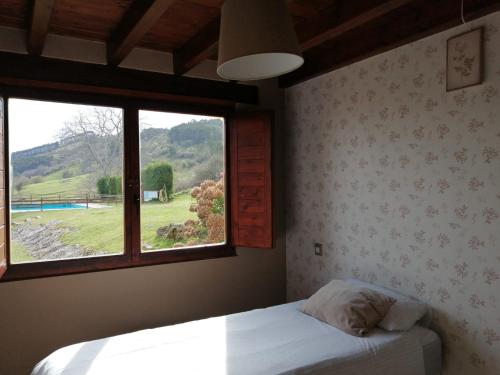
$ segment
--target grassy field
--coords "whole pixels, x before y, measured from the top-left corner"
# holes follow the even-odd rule
[[[85,191],[84,186],[89,175],[82,175],[63,179],[56,176],[49,175],[40,182],[27,185],[19,192],[13,191],[14,195],[28,196],[32,195],[36,196],[40,195],[63,194],[75,194],[75,192]]]
[[[108,208],[94,209],[45,211],[41,212],[34,212],[12,213],[12,222],[21,223],[27,219],[34,223],[45,223],[51,221],[59,221],[59,225],[77,229],[65,234],[62,238],[63,243],[80,245],[86,248],[99,250],[111,254],[123,252],[124,244],[124,221],[123,206],[119,205]],[[195,201],[187,194],[182,194],[169,203],[146,203],[141,206],[142,241],[149,244],[155,249],[173,247],[173,241],[160,239],[156,235],[156,231],[159,227],[173,223],[183,223],[189,219],[196,219],[196,214],[189,211],[189,207]],[[12,254],[14,263],[30,260],[30,256],[22,244],[14,243]]]
[[[12,262],[14,263],[18,263],[31,261],[35,260],[28,252],[26,247],[22,244],[17,241],[13,240],[11,242],[11,252]]]

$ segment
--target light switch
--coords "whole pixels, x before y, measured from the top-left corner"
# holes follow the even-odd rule
[[[322,256],[323,254],[322,248],[322,244],[318,243],[315,243],[314,246],[314,254],[318,256]]]

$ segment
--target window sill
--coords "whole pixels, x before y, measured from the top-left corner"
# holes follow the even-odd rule
[[[83,258],[51,261],[44,261],[28,263],[11,264],[4,275],[0,282],[6,282],[48,277],[113,270],[147,266],[193,261],[236,256],[236,251],[234,247],[228,244],[222,245],[191,248],[176,249],[161,251],[154,251],[143,253],[136,257],[131,259],[129,255],[115,255]]]

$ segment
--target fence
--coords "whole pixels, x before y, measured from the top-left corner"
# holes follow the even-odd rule
[[[60,194],[40,195],[12,196],[11,201],[11,205],[16,205],[16,207],[22,209],[23,206],[36,206],[40,205],[40,210],[43,211],[44,205],[57,204],[85,204],[87,209],[89,208],[89,204],[103,204],[108,205],[112,204],[117,205],[123,202],[123,195],[112,195],[92,194],[86,193],[88,194],[80,194],[66,195]]]

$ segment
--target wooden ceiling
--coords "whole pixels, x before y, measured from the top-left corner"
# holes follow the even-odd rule
[[[119,65],[135,46],[174,53],[174,74],[182,75],[204,60],[216,58],[220,16],[220,9],[224,0],[1,0],[0,5],[0,25],[18,28],[27,29],[27,49],[31,55],[40,55],[48,33],[107,42],[108,64],[114,66]],[[314,76],[363,58],[454,25],[460,22],[460,0],[288,0],[288,4],[305,57],[305,66],[279,79],[281,84],[286,87]],[[500,9],[500,0],[463,0],[466,18],[471,19]]]

